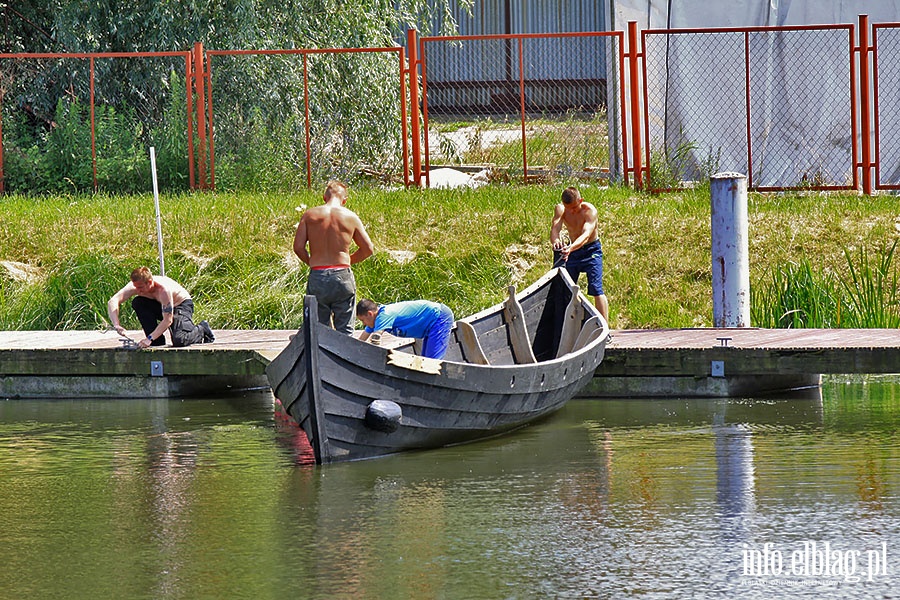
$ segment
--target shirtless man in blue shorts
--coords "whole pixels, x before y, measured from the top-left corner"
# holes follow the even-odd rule
[[[594,206],[582,199],[578,190],[573,187],[567,187],[562,194],[562,202],[556,205],[550,235],[550,239],[554,252],[554,266],[561,266],[557,260],[561,260],[572,279],[577,283],[580,273],[584,271],[587,275],[589,295],[593,296],[595,305],[604,318],[608,321],[608,302],[603,290],[602,279],[603,275],[602,250],[598,234],[598,211]],[[560,237],[564,224],[571,241],[567,246]]]

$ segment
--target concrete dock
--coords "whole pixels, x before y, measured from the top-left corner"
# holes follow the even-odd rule
[[[873,374],[900,373],[900,330],[870,329],[701,329],[614,330],[604,359],[593,380],[580,395],[590,397],[659,396],[738,396],[819,384],[820,374]],[[268,386],[264,368],[287,344],[294,330],[216,330],[216,342],[184,348],[165,347],[139,351],[126,347],[126,339],[111,331],[22,331],[0,332],[0,398],[121,397],[174,397],[222,393],[230,390]],[[140,339],[141,332],[128,332],[131,339]]]

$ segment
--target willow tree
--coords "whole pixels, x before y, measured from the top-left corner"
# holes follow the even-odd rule
[[[350,175],[364,164],[390,171],[399,159],[399,67],[396,54],[311,54],[306,64],[300,55],[216,57],[211,65],[219,182],[250,186],[297,185],[296,175],[306,161],[304,81],[308,82],[308,106],[311,128],[311,157],[323,176]],[[403,31],[410,26],[428,33],[453,33],[456,24],[451,11],[456,7],[469,8],[472,0],[189,0],[185,2],[160,2],[156,0],[50,0],[28,3],[0,0],[5,52],[130,52],[187,50],[199,41],[209,50],[252,50],[393,47],[403,42]],[[182,145],[180,140],[154,138],[187,135],[180,124],[163,122],[183,113],[183,59],[103,59],[95,61],[95,101],[136,118],[136,134],[147,143]],[[0,88],[5,116],[26,115],[31,129],[52,128],[62,100],[85,103],[89,95],[88,60],[0,60]],[[437,22],[443,30],[433,31]]]

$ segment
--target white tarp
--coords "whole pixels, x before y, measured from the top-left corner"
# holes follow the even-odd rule
[[[733,0],[726,2],[706,0],[607,0],[613,3],[613,28],[624,31],[629,21],[636,21],[640,29],[767,26],[787,26],[825,24],[857,24],[859,15],[868,15],[870,22],[900,22],[900,3],[890,0]]]
[[[751,34],[747,39],[750,59],[749,76],[744,65],[745,40],[742,33],[648,35],[646,63],[647,73],[650,152],[676,154],[679,149],[689,151],[683,174],[690,178],[709,170],[752,172],[754,186],[795,186],[804,181],[810,184],[847,185],[852,179],[852,122],[850,108],[850,46],[849,31],[835,30]],[[860,14],[868,14],[870,23],[900,22],[900,2],[879,0],[836,1],[788,0],[711,2],[707,0],[608,0],[611,28],[625,31],[629,21],[636,21],[640,29],[656,29],[850,24],[858,26]],[[897,156],[896,163],[882,166],[882,179],[900,173],[900,140],[900,122],[881,104],[881,157]],[[752,159],[747,155],[746,78],[750,76],[750,87]],[[900,82],[879,79],[880,88],[895,89]],[[900,55],[885,53],[879,60],[895,64]]]

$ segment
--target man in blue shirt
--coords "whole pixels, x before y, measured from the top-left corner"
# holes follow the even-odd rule
[[[448,348],[450,331],[454,322],[454,316],[450,308],[443,304],[422,300],[404,301],[381,306],[369,299],[363,299],[357,304],[356,315],[365,326],[365,330],[360,339],[364,341],[375,331],[386,331],[395,336],[423,339],[422,356],[430,358],[442,359]]]

